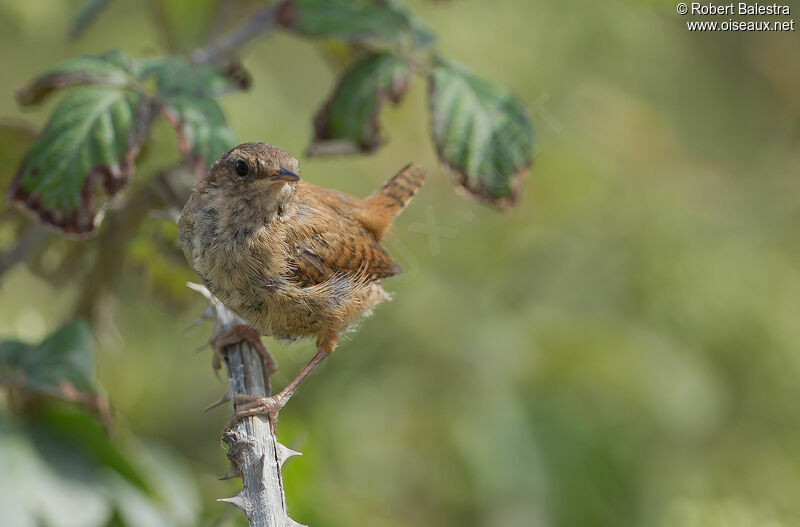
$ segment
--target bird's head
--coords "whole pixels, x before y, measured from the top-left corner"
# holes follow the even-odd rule
[[[222,155],[211,168],[208,177],[208,183],[225,191],[230,195],[244,195],[271,200],[282,200],[291,196],[300,178],[297,174],[299,165],[297,160],[279,147],[259,142],[250,142],[241,144]]]

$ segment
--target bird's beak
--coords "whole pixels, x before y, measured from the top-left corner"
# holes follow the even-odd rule
[[[291,171],[284,168],[279,168],[270,178],[274,181],[279,181],[294,182],[299,180],[300,178],[298,175]]]

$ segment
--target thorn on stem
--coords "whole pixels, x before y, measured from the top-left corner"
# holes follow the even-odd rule
[[[207,412],[231,400],[231,392],[229,388],[219,399],[209,405],[209,406],[205,407],[203,411]]]
[[[301,456],[301,453],[293,450],[278,442],[276,442],[277,455],[279,463],[281,466],[290,458],[296,456]]]
[[[226,480],[238,477],[238,478],[242,478],[242,474],[240,469],[238,468],[238,464],[232,461],[231,466],[227,472],[222,476],[217,479],[222,480]]]
[[[229,503],[234,505],[240,509],[249,517],[249,502],[242,492],[230,498],[221,498],[216,501],[222,502]]]
[[[201,323],[208,320],[213,320],[215,314],[213,309],[209,304],[204,310],[198,318],[187,326],[184,330],[184,332],[187,332],[195,327]]]

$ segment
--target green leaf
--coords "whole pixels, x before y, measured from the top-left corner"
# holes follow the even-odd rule
[[[134,167],[133,162],[143,136],[143,129],[149,118],[149,102],[137,93],[110,87],[93,86],[76,90],[65,97],[55,109],[44,131],[27,153],[11,186],[10,195],[12,200],[20,202],[39,215],[41,220],[70,234],[83,235],[92,233],[98,222],[98,213],[107,201],[107,196],[112,196],[124,186]]]
[[[473,74],[456,64],[439,59],[429,76],[429,99],[432,118],[432,134],[440,161],[459,186],[479,199],[504,209],[511,208],[517,199],[523,175],[531,163],[534,141],[533,131],[529,116],[521,102],[507,90]]]
[[[176,131],[178,135],[178,146],[184,156],[197,173],[204,173],[217,159],[221,154],[232,148],[237,144],[235,134],[227,125],[222,109],[214,99],[206,97],[197,97],[190,94],[177,93],[166,97],[163,101],[162,113]]]
[[[151,77],[155,79],[162,114],[176,130],[179,140],[178,146],[182,153],[198,173],[206,171],[221,154],[236,145],[235,135],[227,125],[223,112],[213,97],[235,90],[246,89],[250,82],[250,75],[240,64],[234,64],[223,70],[210,65],[192,63],[181,57],[168,56],[140,61],[138,65],[139,76],[143,79]]]
[[[84,0],[75,18],[72,26],[69,32],[70,37],[75,38],[79,37],[97,17],[106,7],[110,4],[111,0]]]
[[[113,51],[100,55],[87,55],[67,60],[55,66],[38,77],[28,85],[18,90],[15,95],[19,104],[24,105],[33,105],[41,102],[56,89],[73,86],[97,84],[120,87],[130,86],[137,81],[132,74],[132,64],[127,55],[119,51]]]
[[[23,526],[65,526],[101,527],[107,524],[113,511],[101,494],[91,488],[91,471],[80,456],[76,456],[73,449],[61,447],[56,437],[41,436],[45,444],[36,440],[23,428],[0,415],[0,464],[3,468],[4,477],[0,478],[0,508],[3,512],[3,524]]]
[[[415,18],[398,0],[285,0],[280,8],[277,20],[283,26],[308,37],[336,38],[356,42],[368,42],[388,44],[394,46],[402,46],[410,44],[418,48],[430,46],[434,40],[432,32],[420,21]]]
[[[410,73],[404,61],[391,54],[382,53],[370,55],[354,64],[341,78],[330,98],[315,117],[315,137],[309,152],[313,155],[336,153],[347,153],[370,152],[379,147],[382,142],[379,131],[378,116],[383,102],[388,100],[396,104],[401,100],[408,88]]]
[[[178,93],[189,94],[199,97],[215,97],[229,92],[248,89],[252,80],[248,71],[240,64],[234,63],[223,69],[207,64],[192,63],[183,57],[175,56],[166,56],[139,60],[136,67],[139,78],[143,80],[151,77],[155,79],[157,91],[162,95]]]
[[[43,454],[48,454],[49,450],[70,450],[72,458],[77,459],[112,470],[132,485],[143,491],[148,491],[150,486],[139,470],[134,465],[130,455],[121,451],[120,446],[110,441],[108,430],[102,427],[94,418],[79,407],[57,404],[46,407],[32,419],[28,416],[28,431],[32,440]],[[54,451],[48,457],[53,462],[60,456]]]
[[[94,362],[91,350],[91,337],[88,325],[84,322],[75,322],[57,331],[49,336],[40,344],[32,345],[13,340],[0,342],[0,383],[8,384],[21,382],[25,387],[47,394],[56,394],[65,382],[84,392],[95,392]]]
[[[430,47],[435,43],[436,37],[432,30],[418,18],[413,15],[404,5],[401,0],[379,0],[379,2],[387,6],[395,12],[404,16],[406,21],[411,38],[412,43],[416,49],[422,49]]]
[[[190,473],[176,454],[152,445],[139,443],[129,435],[117,433],[113,439],[86,414],[66,405],[53,405],[33,418],[29,417],[22,422],[11,421],[0,414],[0,465],[3,469],[3,476],[0,480],[0,508],[3,512],[3,525],[25,526],[44,525],[51,527],[156,526],[195,526],[200,524],[198,490]]]

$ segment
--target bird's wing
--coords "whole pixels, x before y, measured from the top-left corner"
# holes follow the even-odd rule
[[[293,231],[290,246],[294,253],[290,267],[293,281],[303,286],[318,284],[336,274],[352,274],[361,276],[368,280],[378,280],[399,274],[401,270],[391,257],[370,232],[365,229],[360,223],[339,217],[338,221],[321,223],[313,222]]]

